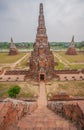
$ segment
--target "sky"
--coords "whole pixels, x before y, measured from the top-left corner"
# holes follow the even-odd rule
[[[11,37],[12,37],[15,42],[27,42],[32,41],[30,42],[35,42],[37,29],[38,24],[39,6],[40,3],[43,3],[44,7],[44,13],[46,26],[47,30],[48,40],[53,42],[53,41],[57,42],[66,41],[71,41],[72,36],[74,35],[75,37],[75,41],[84,41],[84,0],[0,0],[0,42],[7,41],[9,42]]]

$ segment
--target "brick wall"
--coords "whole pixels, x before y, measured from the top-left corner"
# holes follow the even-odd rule
[[[63,117],[76,123],[78,130],[84,130],[84,114],[80,107],[77,103],[73,104],[69,103],[71,104],[68,103],[68,104],[64,102],[56,101],[58,102],[52,101],[48,101],[48,108],[49,108],[55,112],[57,114],[58,114]]]

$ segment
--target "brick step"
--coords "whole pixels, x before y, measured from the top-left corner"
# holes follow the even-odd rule
[[[58,126],[50,125],[52,126],[48,125],[47,126],[42,124],[42,125],[37,122],[34,126],[34,123],[33,126],[31,122],[30,125],[29,125],[25,127],[24,125],[20,126],[16,126],[15,124],[15,126],[13,125],[5,129],[8,130],[78,130],[72,125],[68,126],[64,126],[62,125]],[[46,122],[45,121],[45,123],[46,123]],[[3,129],[2,128],[2,130],[3,130]]]
[[[50,127],[45,128],[44,126],[42,129],[41,127],[33,127],[32,129],[30,126],[29,128],[18,128],[17,130],[78,130],[73,128],[63,128],[63,127],[57,127],[57,128],[52,127],[50,128]],[[16,129],[15,130],[16,130]]]
[[[49,126],[45,127],[47,126],[40,127],[42,126],[38,126],[32,127],[34,126],[24,127],[20,127],[14,126],[16,127],[12,126],[9,126],[11,127],[7,128],[7,130],[78,130],[74,127],[73,126],[65,127],[60,126],[58,127],[54,126],[56,127],[52,126],[51,127]],[[31,123],[31,125],[32,125],[32,124]]]
[[[32,121],[23,121],[22,123],[18,124],[18,127],[21,128],[39,128],[37,127],[46,128],[67,128],[67,129],[71,127],[72,128],[75,128],[73,129],[76,130],[78,129],[74,129],[77,128],[72,124],[67,123],[69,122],[65,123],[64,121],[58,121],[60,120],[54,121],[56,120],[52,121],[36,121],[30,120]]]
[[[47,117],[43,116],[44,117],[38,116],[29,116],[31,115],[24,117],[26,121],[31,121],[29,120],[38,121],[52,121],[56,120],[65,121],[65,119],[57,115],[55,116],[57,117],[45,116]]]
[[[29,115],[27,115],[21,119],[18,123],[17,128],[18,126],[18,130],[77,130],[74,124],[72,123],[71,123],[63,118],[54,113],[50,110],[48,108],[45,108],[41,109],[37,109],[33,114]]]

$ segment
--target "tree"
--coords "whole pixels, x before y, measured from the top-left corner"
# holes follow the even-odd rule
[[[80,44],[78,46],[78,47],[80,50],[80,52],[83,48],[84,50],[84,41],[80,42]]]
[[[9,97],[17,98],[16,97],[16,95],[19,94],[21,88],[17,85],[14,86],[13,85],[10,89],[9,87],[8,93]]]

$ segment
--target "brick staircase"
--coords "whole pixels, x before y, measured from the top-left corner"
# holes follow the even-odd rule
[[[74,124],[72,124],[61,117],[53,113],[52,111],[45,107],[41,108],[38,108],[33,114],[29,115],[27,115],[19,121],[18,126],[18,130],[77,130]]]
[[[40,93],[38,101],[38,108],[35,112],[30,114],[30,115],[28,114],[19,121],[17,126],[17,130],[77,130],[77,129],[73,123],[71,123],[65,119],[57,115],[53,112],[47,108],[47,102],[45,90],[45,85],[42,81],[40,84]]]

